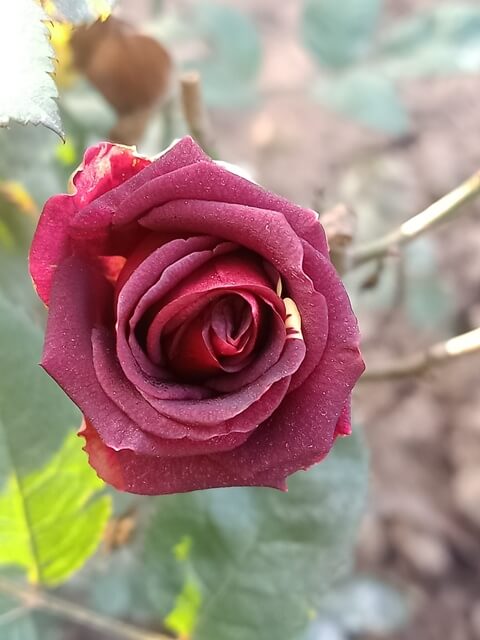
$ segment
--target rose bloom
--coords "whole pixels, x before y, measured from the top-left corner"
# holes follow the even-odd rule
[[[296,206],[216,164],[187,136],[153,161],[139,156],[130,148],[103,142],[87,150],[82,167],[73,175],[71,195],[56,195],[46,202],[31,248],[30,269],[38,294],[49,308],[42,365],[78,406],[85,417],[82,429],[89,460],[101,478],[118,489],[143,494],[165,494],[214,487],[254,485],[286,489],[286,477],[325,458],[337,436],[350,433],[350,392],[363,370],[356,319],[343,286],[330,260],[324,232],[315,212]]]

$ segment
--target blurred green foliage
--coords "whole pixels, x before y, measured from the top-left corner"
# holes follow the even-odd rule
[[[93,499],[104,484],[86,463],[81,441],[74,431],[65,441],[61,450],[50,459],[45,467],[25,475],[18,470],[22,467],[23,450],[11,445],[12,440],[7,432],[7,425],[0,416],[0,425],[3,431],[2,443],[10,463],[7,467],[8,480],[0,496],[0,511],[2,523],[0,554],[0,565],[22,566],[30,582],[47,586],[53,586],[65,581],[73,572],[81,567],[97,548],[110,514],[110,500],[108,496]],[[27,434],[28,428],[20,419],[17,428]],[[35,405],[30,399],[29,411],[35,410]],[[30,420],[32,427],[38,430],[38,425]],[[27,412],[22,410],[21,415],[25,420]],[[57,412],[52,406],[51,413]],[[0,311],[5,312],[0,303]]]
[[[397,591],[384,583],[368,577],[360,575],[334,589],[325,597],[317,619],[313,622],[301,640],[348,640],[352,638],[381,638],[388,637],[404,625],[408,617],[408,604],[405,598]]]
[[[0,595],[0,632],[2,640],[46,640],[64,640],[55,619],[41,612],[26,608],[22,605],[12,598]]]
[[[381,0],[344,0],[340,6],[338,0],[305,0],[303,5],[302,22],[302,33],[304,44],[321,64],[334,70],[347,67],[364,59],[371,50],[373,44],[372,40],[378,23],[382,4]]]
[[[397,89],[393,81],[369,69],[356,69],[316,88],[317,95],[325,104],[341,114],[366,126],[389,134],[398,135],[404,134],[408,130],[409,124],[409,119],[405,109],[400,101]]]
[[[241,107],[252,102],[255,97],[255,82],[261,59],[261,47],[259,38],[254,25],[245,14],[227,5],[203,2],[195,5],[191,26],[207,45],[208,53],[205,58],[187,63],[185,67],[198,69],[201,72],[206,102],[213,106],[230,106]]]
[[[31,582],[53,584],[63,581],[91,555],[97,546],[109,513],[109,498],[91,502],[93,495],[104,485],[86,463],[81,443],[75,435],[66,441],[62,450],[58,452],[59,446],[68,432],[74,433],[80,422],[80,413],[38,366],[42,342],[42,329],[34,323],[32,313],[34,294],[30,283],[27,293],[26,263],[25,254],[19,249],[24,269],[19,269],[20,261],[15,265],[22,277],[9,282],[10,288],[15,283],[17,288],[23,290],[23,298],[10,295],[8,288],[0,285],[0,514],[1,524],[0,564],[23,566]],[[9,262],[7,253],[0,248],[0,255],[4,261]]]
[[[314,95],[325,104],[341,114],[373,129],[396,136],[404,134],[408,131],[409,121],[395,84],[398,80],[461,73],[477,73],[480,69],[480,8],[477,4],[459,3],[443,4],[397,21],[382,29],[378,29],[379,15],[383,4],[378,0],[350,0],[339,7],[335,0],[303,0],[302,31],[304,44],[323,68],[325,77],[314,88]]]
[[[405,78],[444,75],[459,73],[477,73],[480,69],[480,7],[477,3],[465,4],[461,2],[441,5],[395,23],[381,35],[377,50],[379,65],[383,72],[394,78]]]
[[[238,109],[254,104],[257,99],[256,81],[262,60],[262,48],[260,38],[254,22],[243,12],[227,4],[202,0],[193,4],[187,9],[173,13],[161,13],[156,22],[150,27],[150,31],[163,43],[174,48],[186,47],[186,53],[180,56],[179,63],[183,70],[195,69],[200,72],[202,79],[202,88],[206,104],[211,107],[232,108]]]

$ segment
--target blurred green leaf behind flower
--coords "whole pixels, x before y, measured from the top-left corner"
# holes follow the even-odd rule
[[[406,134],[411,126],[396,85],[399,80],[431,77],[458,73],[469,74],[480,71],[480,7],[473,3],[444,4],[397,21],[393,25],[379,28],[379,19],[383,8],[381,0],[347,0],[340,11],[336,0],[304,0],[302,16],[302,37],[305,45],[322,68],[326,78],[320,79],[314,89],[314,95],[330,108],[368,127],[395,136]]]
[[[352,544],[364,502],[366,489],[366,461],[363,443],[357,429],[355,436],[339,440],[327,460],[306,472],[299,472],[289,480],[289,493],[256,488],[219,489],[154,499],[146,527],[144,543],[112,554],[111,558],[87,569],[83,577],[84,584],[95,584],[91,605],[109,616],[127,615],[142,624],[153,618],[164,619],[169,630],[182,632],[193,640],[220,638],[231,640],[248,640],[253,637],[263,640],[290,640],[301,636],[321,608],[324,598],[334,584],[347,574],[350,568]]]

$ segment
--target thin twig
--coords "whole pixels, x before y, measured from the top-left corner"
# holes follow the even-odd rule
[[[480,171],[478,171],[459,186],[423,211],[408,220],[399,227],[378,240],[368,243],[353,250],[350,255],[350,267],[354,267],[374,259],[378,259],[395,252],[400,246],[411,241],[440,223],[452,218],[461,206],[480,194]]]
[[[330,258],[338,273],[343,274],[347,269],[348,264],[346,263],[347,253],[347,249],[352,243],[356,230],[356,214],[343,203],[339,203],[334,206],[321,213],[319,217],[327,236],[330,252]]]
[[[15,621],[29,613],[29,608],[23,605],[11,609],[0,615],[0,627],[5,626]]]
[[[32,587],[20,585],[12,581],[0,577],[0,592],[16,598],[28,609],[41,609],[61,618],[77,623],[98,632],[108,632],[120,640],[171,640],[171,637],[161,634],[144,630],[97,613],[89,609]]]
[[[207,154],[215,158],[216,154],[212,140],[208,118],[203,99],[200,74],[195,71],[182,73],[180,79],[181,97],[182,109],[189,132]]]
[[[478,328],[436,344],[421,352],[402,357],[383,365],[372,366],[367,368],[361,379],[363,381],[375,381],[392,379],[418,375],[422,374],[434,366],[445,364],[455,358],[476,352],[480,352],[480,328]]]

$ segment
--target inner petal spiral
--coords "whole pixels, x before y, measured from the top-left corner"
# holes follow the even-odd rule
[[[202,309],[191,319],[172,332],[165,335],[163,339],[165,352],[167,356],[169,367],[182,378],[190,380],[205,379],[223,371],[232,372],[241,370],[250,360],[250,356],[258,343],[263,306],[254,295],[244,292],[221,294]]]

